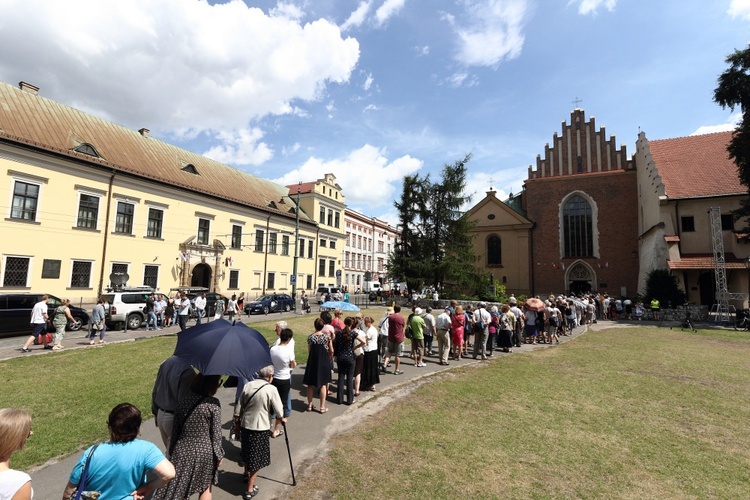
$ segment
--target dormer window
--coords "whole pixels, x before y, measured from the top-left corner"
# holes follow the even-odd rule
[[[196,167],[192,164],[187,164],[180,170],[196,175],[200,175]]]
[[[100,156],[96,150],[91,144],[87,143],[83,143],[75,148],[74,151],[91,156],[99,158]]]

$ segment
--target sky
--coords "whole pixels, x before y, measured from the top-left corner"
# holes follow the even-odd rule
[[[476,204],[492,186],[501,198],[520,191],[528,171],[574,108],[580,107],[632,154],[639,130],[652,140],[733,129],[739,110],[722,109],[711,100],[718,75],[726,69],[725,57],[750,43],[750,0],[127,0],[0,0],[0,80],[14,85],[23,80],[39,87],[41,95],[132,129],[148,128],[154,137],[284,185],[313,181],[333,172],[351,208],[396,224],[394,201],[400,196],[403,177],[418,173],[438,182],[442,168],[470,154],[466,190]]]

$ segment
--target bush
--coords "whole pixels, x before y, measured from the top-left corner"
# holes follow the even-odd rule
[[[659,301],[662,307],[667,307],[671,304],[672,308],[682,305],[686,302],[687,297],[685,293],[679,286],[677,277],[671,275],[668,270],[661,269],[657,269],[650,272],[647,279],[646,290],[646,300],[649,301],[656,297]]]

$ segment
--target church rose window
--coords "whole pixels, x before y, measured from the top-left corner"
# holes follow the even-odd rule
[[[565,204],[562,211],[563,223],[564,252],[566,257],[586,257],[593,256],[593,245],[592,212],[590,204],[581,196],[575,195],[568,200]]]

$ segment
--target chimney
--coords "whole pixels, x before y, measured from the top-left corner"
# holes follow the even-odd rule
[[[20,89],[33,95],[38,95],[39,87],[37,87],[26,82],[21,81],[20,83],[19,81],[19,87]]]
[[[148,138],[149,136],[149,129],[143,128],[142,128],[137,131],[142,135],[142,136]]]

